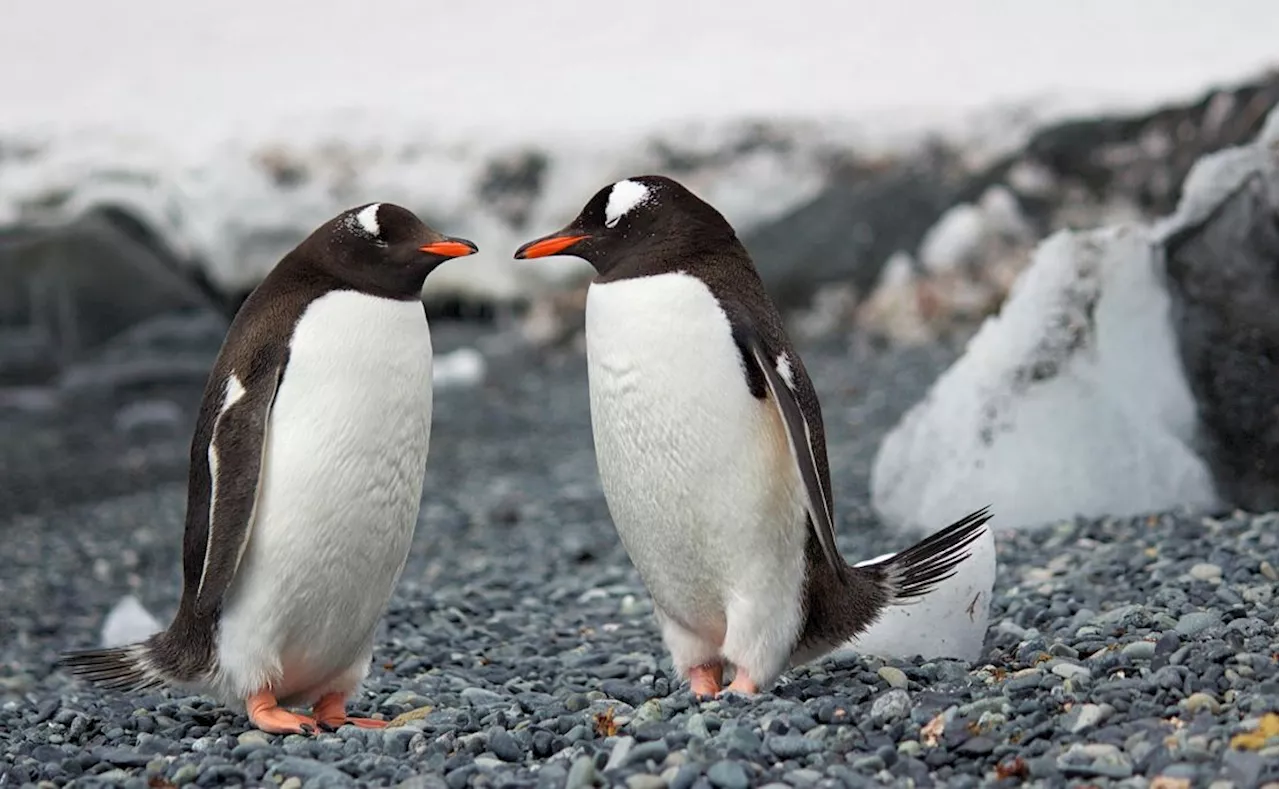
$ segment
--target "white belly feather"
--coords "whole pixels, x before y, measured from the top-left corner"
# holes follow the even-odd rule
[[[367,668],[373,636],[406,560],[419,510],[430,433],[432,348],[422,304],[385,299],[339,290],[315,300],[299,320],[291,344],[291,354],[269,424],[255,525],[224,611],[219,638],[219,684],[226,694],[240,699],[270,683],[281,700],[306,701],[334,685],[357,684]]]
[[[658,605],[666,613],[716,644],[724,639],[727,609],[775,607],[780,617],[790,619],[797,607],[804,573],[803,551],[806,537],[802,489],[774,404],[751,396],[727,318],[703,282],[685,274],[668,274],[590,286],[587,300],[586,329],[592,422],[598,464],[609,509],[626,549]]]

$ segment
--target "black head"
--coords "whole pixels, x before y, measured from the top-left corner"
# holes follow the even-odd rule
[[[419,298],[426,276],[442,263],[450,259],[475,253],[478,247],[467,239],[447,237],[430,228],[409,210],[391,203],[371,203],[345,211],[320,227],[297,247],[296,253],[347,286],[376,295],[397,298]]]
[[[514,253],[517,259],[535,258],[561,254],[578,256],[586,260],[603,276],[625,269],[672,265],[684,256],[720,250],[727,243],[737,244],[735,231],[718,211],[677,182],[664,176],[646,175],[621,180],[598,191],[572,222],[561,230],[523,245]]]

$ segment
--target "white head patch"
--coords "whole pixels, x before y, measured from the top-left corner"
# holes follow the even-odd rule
[[[650,189],[643,184],[629,180],[623,180],[613,184],[605,209],[605,227],[614,227],[626,213],[650,199],[651,195]]]
[[[378,220],[378,213],[381,203],[374,203],[361,210],[356,216],[356,221],[360,228],[374,239],[380,239],[380,226]]]

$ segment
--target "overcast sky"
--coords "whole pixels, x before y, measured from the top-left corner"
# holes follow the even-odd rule
[[[1277,60],[1277,0],[903,0],[720,0],[530,0],[452,1],[221,0],[217,2],[44,0],[5,4],[0,37],[0,123],[107,121],[145,129],[177,124],[208,128],[287,113],[360,107],[436,119],[443,130],[485,126],[516,134],[557,129],[632,129],[678,118],[750,114],[864,116],[884,107],[907,104],[942,112],[1049,93],[1149,100],[1186,95],[1213,83],[1238,79]]]

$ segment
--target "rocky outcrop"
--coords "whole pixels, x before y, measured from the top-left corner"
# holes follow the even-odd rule
[[[1189,184],[1188,197],[1164,227],[1163,249],[1179,350],[1202,420],[1203,450],[1225,499],[1247,510],[1276,510],[1278,477],[1277,408],[1280,396],[1277,356],[1278,341],[1277,286],[1280,251],[1277,240],[1276,114],[1258,146],[1225,152],[1200,164]]]
[[[176,270],[174,262],[143,230],[108,212],[93,211],[64,226],[0,233],[0,385],[35,384],[49,380],[67,365],[84,359],[120,333],[156,314],[211,308],[207,294]]]
[[[1038,130],[1022,147],[989,166],[956,175],[954,165],[937,167],[927,187],[932,199],[909,203],[917,213],[908,222],[897,218],[898,205],[890,194],[878,209],[880,246],[858,259],[829,250],[860,250],[866,246],[851,213],[844,216],[826,209],[826,203],[847,191],[876,190],[874,182],[835,185],[784,219],[809,233],[794,258],[803,262],[809,248],[833,262],[833,268],[858,284],[859,299],[846,318],[872,337],[903,344],[932,342],[948,335],[967,335],[979,321],[999,308],[1019,271],[1029,263],[1033,241],[1063,229],[1082,229],[1123,222],[1151,221],[1172,211],[1192,164],[1206,154],[1253,140],[1277,102],[1277,74],[1269,72],[1243,84],[1214,91],[1192,103],[1163,107],[1149,113],[1065,121]],[[766,240],[755,250],[761,258],[782,253],[781,245],[769,240],[782,235],[772,226],[764,226],[750,237]],[[792,303],[802,294],[793,290]]]
[[[872,474],[873,505],[885,520],[909,531],[933,528],[958,507],[994,504],[1002,527],[1028,526],[1076,516],[1133,515],[1185,506],[1203,509],[1224,505],[1268,509],[1276,508],[1277,298],[1277,125],[1274,111],[1255,142],[1205,157],[1190,174],[1177,212],[1154,227],[1134,224],[1083,232],[1061,230],[1040,246],[997,317],[987,320],[959,359],[883,441]]]
[[[959,198],[968,183],[956,153],[938,146],[916,157],[842,167],[833,173],[823,190],[812,200],[765,225],[742,233],[743,242],[750,252],[772,296],[784,309],[807,305],[818,287],[833,282],[851,284],[857,293],[870,293],[885,261],[899,249],[913,248],[942,212]]]
[[[229,314],[283,255],[322,222],[344,209],[375,199],[401,203],[441,230],[477,239],[482,249],[463,264],[446,264],[428,280],[425,296],[433,304],[460,300],[488,307],[528,301],[579,281],[588,269],[582,262],[561,258],[532,265],[512,260],[513,250],[533,232],[547,232],[572,218],[591,194],[615,179],[647,172],[663,172],[678,178],[722,208],[740,228],[768,221],[817,192],[849,146],[842,135],[822,124],[730,122],[674,128],[657,136],[517,145],[439,140],[427,130],[348,127],[342,118],[328,118],[319,134],[300,128],[288,139],[230,139],[209,147],[168,148],[160,141],[104,132],[33,139],[0,139],[0,232],[42,228],[44,234],[75,233],[75,223],[88,214],[106,210],[161,242],[175,270],[215,292]]]

